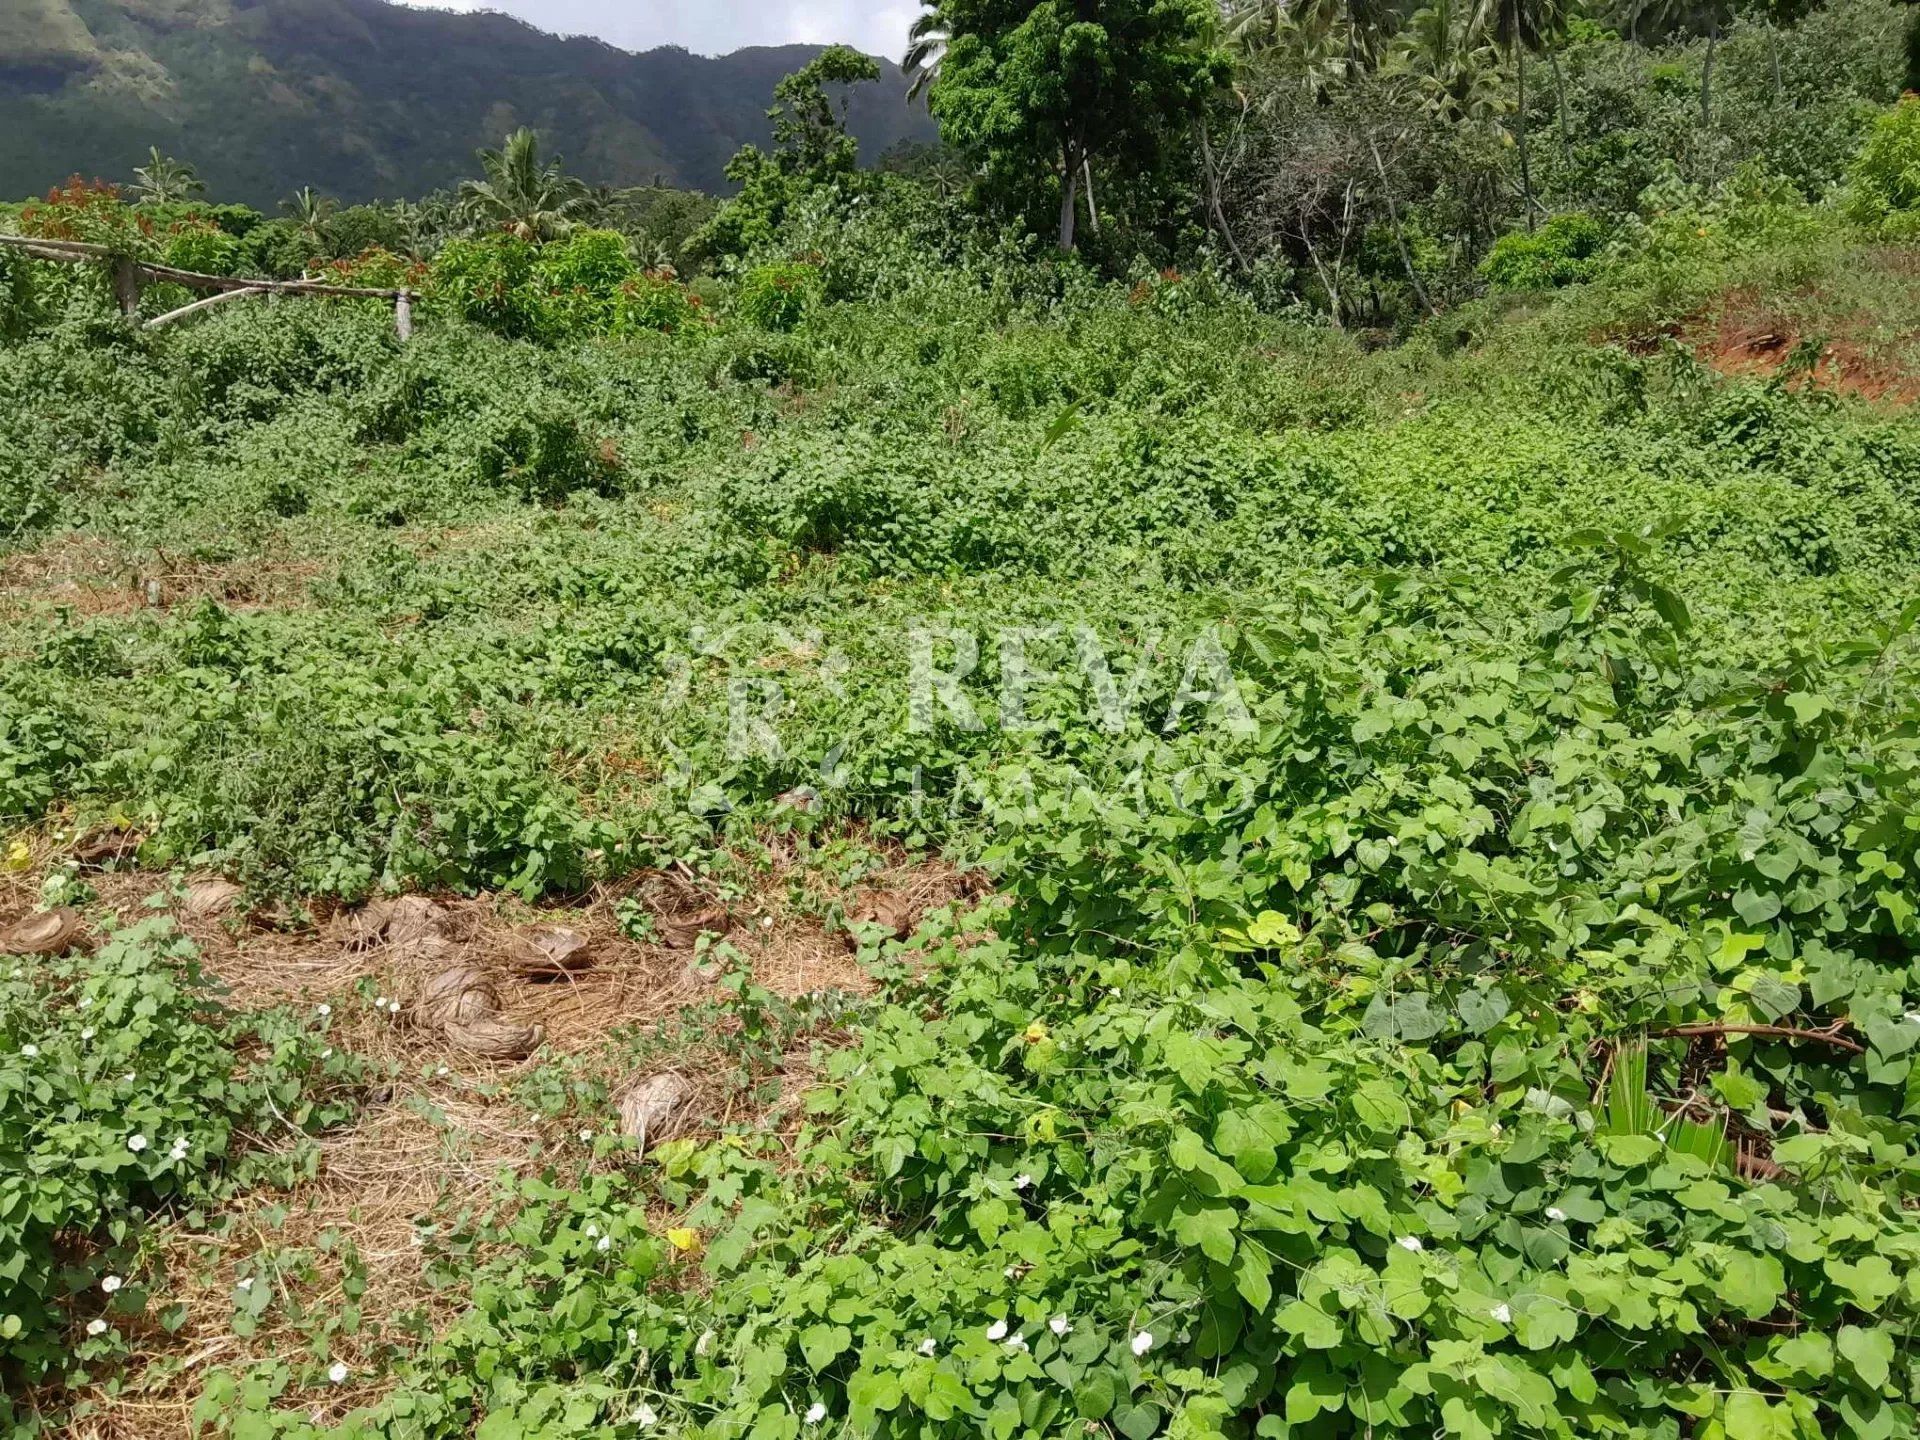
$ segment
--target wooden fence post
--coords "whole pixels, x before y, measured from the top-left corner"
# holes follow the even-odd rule
[[[130,319],[138,315],[142,286],[140,268],[130,256],[114,256],[112,264],[112,277],[115,296],[123,315]]]
[[[395,307],[395,321],[398,338],[403,344],[412,338],[412,322],[410,293],[403,289],[397,292]]]

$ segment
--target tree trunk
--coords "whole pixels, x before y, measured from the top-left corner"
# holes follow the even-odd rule
[[[1368,135],[1368,146],[1383,188],[1382,192],[1389,212],[1391,226],[1401,261],[1417,298],[1430,315],[1437,318],[1439,313],[1429,298],[1413,264],[1405,239],[1392,190],[1380,153],[1373,137]]]
[[[1202,115],[1198,124],[1203,163],[1203,174],[1211,216],[1240,269],[1244,272],[1250,268],[1226,219],[1220,197],[1219,178],[1210,139],[1210,131],[1206,117]]]
[[[1090,156],[1083,154],[1081,164],[1081,170],[1084,180],[1090,229],[1097,235],[1100,230],[1100,220],[1095,199],[1094,184],[1090,166]]]
[[[1063,157],[1064,164],[1062,179],[1063,192],[1059,226],[1058,247],[1063,252],[1074,251],[1080,169],[1077,147],[1069,144]]]
[[[1557,50],[1550,47],[1546,53],[1554,80],[1556,93],[1556,103],[1561,135],[1563,155],[1571,167],[1572,139],[1567,107],[1564,77]]]
[[[1708,43],[1703,67],[1700,109],[1700,122],[1703,131],[1711,127],[1711,82],[1718,37],[1718,26],[1716,17],[1709,22]]]
[[[1526,44],[1520,43],[1515,46],[1518,101],[1516,113],[1517,121],[1517,137],[1526,225],[1529,233],[1535,228],[1533,195],[1531,182],[1527,130],[1527,110],[1525,74]]]

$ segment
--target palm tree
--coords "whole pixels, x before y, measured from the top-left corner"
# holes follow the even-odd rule
[[[1493,123],[1506,108],[1497,77],[1497,57],[1477,27],[1467,0],[1433,0],[1412,16],[1396,42],[1384,68],[1411,81],[1423,111],[1434,119],[1453,124]]]
[[[324,243],[327,224],[337,207],[335,198],[317,192],[310,186],[303,186],[288,199],[281,202],[281,209],[295,221],[301,233],[316,247]]]
[[[1516,128],[1527,229],[1533,229],[1535,202],[1532,189],[1527,137],[1526,58],[1529,53],[1540,53],[1557,40],[1566,26],[1566,13],[1562,0],[1482,0],[1474,25],[1515,63],[1517,93]]]
[[[593,209],[593,197],[584,183],[566,173],[558,156],[541,163],[536,132],[523,128],[508,136],[501,151],[483,150],[478,154],[486,179],[464,181],[460,188],[461,203],[474,224],[504,230],[528,240],[547,240],[564,233]]]
[[[148,163],[134,170],[135,183],[133,187],[141,202],[157,205],[181,202],[205,191],[206,186],[197,176],[192,166],[164,155],[155,146],[150,148]]]
[[[936,81],[950,40],[950,29],[935,0],[926,0],[933,7],[914,22],[909,31],[909,47],[900,65],[910,82],[906,97],[910,101],[916,99]]]

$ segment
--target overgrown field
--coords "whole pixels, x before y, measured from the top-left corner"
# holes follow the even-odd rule
[[[1920,1398],[1919,693],[1920,428],[1905,410],[1820,383],[1819,353],[1720,374],[1710,318],[1757,295],[1811,335],[1910,303],[1911,254],[1751,193],[1669,216],[1587,286],[1456,310],[1390,350],[1257,311],[1203,273],[1103,286],[1070,267],[973,270],[888,254],[677,327],[536,345],[433,312],[404,347],[381,310],[288,301],[145,335],[80,304],[0,351],[0,811],[18,834],[6,916],[65,902],[111,936],[94,957],[21,964],[0,981],[0,1349],[19,1433],[160,1434],[190,1406],[212,1434],[311,1436],[1337,1436],[1903,1437]],[[559,986],[514,992],[549,1040],[520,1064],[452,1056],[418,1028],[420,972],[350,938],[356,905],[396,892],[438,895],[472,922],[448,941],[486,960],[488,926],[571,916],[605,943],[589,1020]],[[709,1125],[638,1160],[608,1111],[621,1079],[673,1064],[698,1072]],[[332,1190],[337,1223],[288,1237],[376,1122],[425,1127],[407,1177]],[[164,873],[221,874],[246,887],[252,922],[144,912]],[[709,902],[710,918],[691,982],[658,928]]]

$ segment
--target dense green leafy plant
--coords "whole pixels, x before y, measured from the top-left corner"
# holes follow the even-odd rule
[[[1591,216],[1576,213],[1556,216],[1532,232],[1513,232],[1497,240],[1480,270],[1492,288],[1504,290],[1550,289],[1591,279],[1598,269],[1600,252],[1606,240],[1604,227]]]
[[[734,296],[734,309],[745,321],[764,329],[790,332],[798,326],[818,299],[821,287],[820,271],[816,266],[799,262],[762,264],[741,277]]]
[[[144,1221],[218,1198],[251,1137],[321,1128],[344,1118],[350,1108],[351,1063],[327,1050],[323,1033],[284,1012],[243,1017],[227,1013],[198,967],[196,950],[158,918],[111,936],[97,955],[7,964],[0,974],[0,1226],[9,1259],[0,1280],[0,1355],[13,1375],[35,1382],[60,1375],[69,1364],[113,1354],[118,1324],[142,1311],[147,1299],[136,1275]],[[84,1328],[88,1338],[76,1347],[68,1337]]]
[[[1845,207],[1849,218],[1890,240],[1912,240],[1920,230],[1920,174],[1920,97],[1909,94],[1890,110],[1876,118],[1849,173]]]

